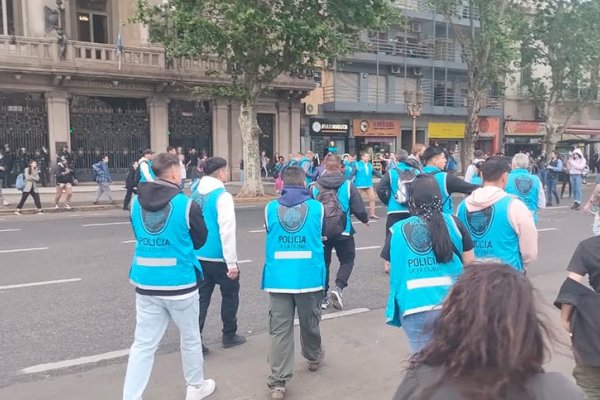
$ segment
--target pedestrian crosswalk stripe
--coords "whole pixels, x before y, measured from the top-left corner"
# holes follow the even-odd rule
[[[538,229],[538,232],[555,231],[559,229],[558,228],[541,228],[543,229]]]

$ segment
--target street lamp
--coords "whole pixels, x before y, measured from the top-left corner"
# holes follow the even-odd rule
[[[412,147],[416,146],[416,123],[417,119],[421,114],[423,106],[424,93],[420,90],[416,91],[412,91],[404,90],[404,97],[406,104],[408,113],[412,119]],[[413,96],[416,92],[416,99],[413,99]]]

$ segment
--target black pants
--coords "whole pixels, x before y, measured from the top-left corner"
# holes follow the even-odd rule
[[[129,209],[129,207],[131,200],[133,194],[137,194],[137,190],[134,188],[127,188],[126,196],[125,196],[123,204],[123,208],[124,210]]]
[[[567,174],[567,178],[566,180],[562,180],[561,197],[563,197],[565,192],[565,188],[567,184],[569,188],[569,198],[573,197],[572,196],[572,188],[570,182],[569,176]]]
[[[387,215],[385,231],[386,235],[386,240],[391,234],[390,229],[394,224],[407,218],[410,217],[410,213],[406,212],[407,213],[395,213],[389,214]]]
[[[231,336],[237,333],[237,313],[239,305],[239,288],[240,290],[239,276],[234,280],[229,279],[227,276],[228,269],[226,263],[218,262],[201,261],[204,274],[204,281],[199,281],[199,299],[200,305],[199,316],[200,332],[202,332],[215,285],[219,285],[222,297],[221,310],[221,318],[223,323],[222,336]]]
[[[326,286],[325,293],[327,293],[329,289],[330,266],[332,258],[332,250],[335,249],[340,265],[335,282],[336,286],[342,289],[348,286],[348,281],[351,275],[353,269],[355,257],[355,241],[353,236],[342,236],[342,237],[325,241],[324,247],[326,268]]]
[[[23,192],[21,198],[21,199],[17,206],[17,209],[20,210],[22,209],[25,202],[29,196],[30,195],[32,196],[35,204],[38,210],[42,208],[40,198],[38,193],[33,190],[33,188],[28,192]]]

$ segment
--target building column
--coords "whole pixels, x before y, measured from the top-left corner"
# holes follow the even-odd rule
[[[290,138],[290,147],[288,153],[295,153],[301,150],[300,142],[301,120],[301,102],[293,102],[291,108],[291,115],[289,136]]]
[[[169,130],[168,119],[168,107],[169,99],[163,96],[154,96],[147,99],[148,111],[150,122],[150,145],[153,150],[158,153],[165,152],[167,147],[169,146],[169,138],[168,134]]]
[[[220,99],[213,102],[213,121],[212,144],[212,156],[218,156],[227,159],[231,158],[230,147],[230,124],[232,123],[229,119],[229,101]]]
[[[70,138],[70,124],[69,101],[68,92],[47,92],[45,95],[48,120],[48,128],[50,160],[50,164],[54,166],[58,154],[64,145],[71,147]]]
[[[281,102],[277,104],[278,117],[277,118],[278,126],[277,126],[275,142],[276,142],[276,152],[288,159],[288,154],[292,152],[291,145],[291,120],[290,107],[288,102]]]

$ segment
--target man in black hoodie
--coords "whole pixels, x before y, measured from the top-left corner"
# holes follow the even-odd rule
[[[330,298],[335,309],[343,310],[342,290],[348,286],[348,281],[353,269],[355,257],[355,244],[354,237],[355,231],[352,225],[351,214],[355,215],[361,222],[368,225],[369,217],[360,194],[351,181],[347,180],[343,172],[341,159],[335,155],[328,155],[325,161],[325,170],[316,183],[311,186],[311,195],[324,204],[327,225],[335,225],[335,221],[327,220],[328,208],[323,196],[328,192],[335,192],[337,200],[343,214],[340,218],[340,222],[345,226],[342,233],[327,238],[324,243],[325,259],[327,273],[326,286],[322,303],[322,309],[328,309]],[[330,268],[333,248],[341,264],[336,277],[335,286],[328,297]]]

